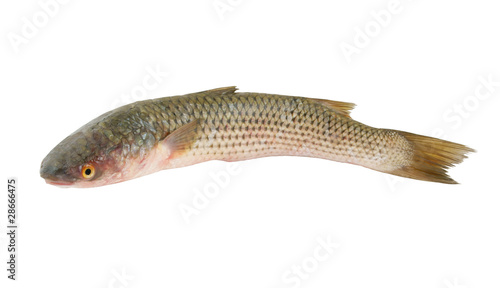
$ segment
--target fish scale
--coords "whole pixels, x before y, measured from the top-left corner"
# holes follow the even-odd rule
[[[374,128],[353,120],[349,114],[354,104],[321,99],[260,93],[237,93],[235,87],[226,87],[181,96],[167,97],[142,101],[123,106],[99,116],[73,133],[53,149],[42,162],[41,175],[52,184],[70,183],[76,187],[91,187],[124,181],[165,169],[181,167],[211,160],[236,161],[271,156],[299,156],[319,158],[355,164],[390,174],[422,180],[446,183],[457,183],[447,175],[446,169],[466,158],[465,154],[474,151],[463,145],[438,139],[395,130]],[[97,171],[90,179],[81,180],[81,170],[89,165]]]
[[[194,105],[195,109],[193,115],[189,120],[182,123],[183,125],[201,116],[203,133],[197,140],[195,145],[183,157],[188,165],[209,160],[224,160],[231,161],[244,160],[266,156],[297,155],[322,158],[345,162],[356,162],[369,164],[370,160],[363,149],[363,145],[358,136],[360,130],[359,123],[344,116],[336,115],[335,111],[329,109],[306,98],[253,93],[239,93],[237,97],[227,98],[227,96],[214,95],[209,93],[201,93],[183,97],[176,107],[184,107],[192,101],[203,105]],[[344,146],[351,147],[353,152],[348,153],[344,150]],[[344,138],[343,142],[336,143],[332,138]],[[233,130],[221,129],[227,125],[232,125]],[[258,105],[256,99],[262,100],[265,105]],[[231,117],[227,116],[223,111],[231,111]],[[341,126],[335,125],[336,122],[344,124]],[[168,97],[159,101],[169,101]],[[181,112],[182,108],[176,108]],[[370,128],[364,127],[372,132]]]

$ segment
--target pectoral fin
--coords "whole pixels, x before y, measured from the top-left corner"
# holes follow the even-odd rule
[[[201,122],[198,118],[189,123],[182,126],[174,131],[161,141],[171,152],[169,156],[170,159],[181,156],[192,148],[193,144],[197,141],[201,132]]]

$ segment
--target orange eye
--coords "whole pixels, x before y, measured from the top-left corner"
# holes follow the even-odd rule
[[[90,164],[86,164],[82,166],[81,173],[82,177],[88,180],[92,179],[94,177],[95,173],[95,167]]]

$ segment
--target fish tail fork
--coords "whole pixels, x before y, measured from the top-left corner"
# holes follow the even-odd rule
[[[447,174],[447,169],[462,162],[466,157],[467,153],[475,152],[474,150],[466,146],[456,143],[435,138],[410,133],[401,131],[395,131],[400,135],[404,137],[411,145],[413,152],[408,164],[397,168],[387,173],[399,176],[420,180],[451,184],[459,184]]]

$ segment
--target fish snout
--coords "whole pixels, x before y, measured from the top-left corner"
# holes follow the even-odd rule
[[[66,173],[65,169],[62,168],[58,165],[50,164],[45,160],[41,162],[40,172],[40,176],[45,179],[46,183],[59,186],[65,186],[74,184],[75,179]]]

